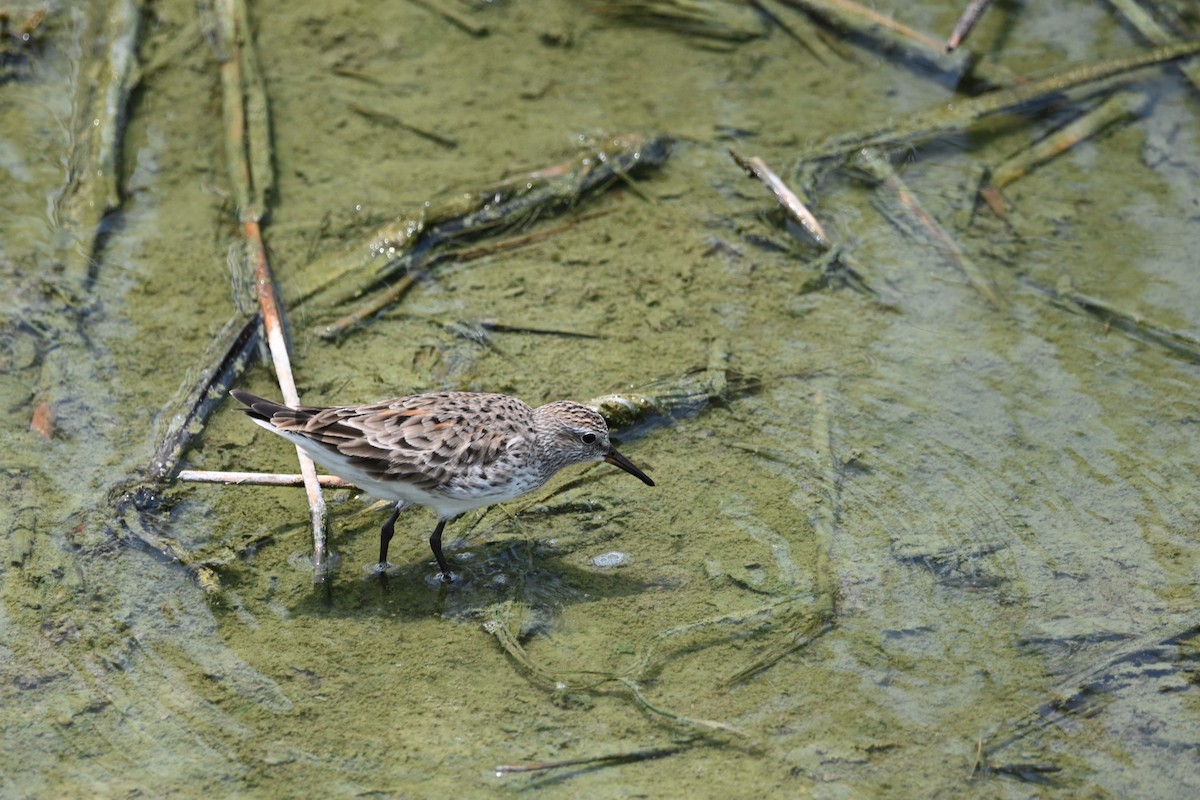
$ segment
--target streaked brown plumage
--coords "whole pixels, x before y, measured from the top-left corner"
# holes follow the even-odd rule
[[[535,408],[507,395],[452,392],[423,394],[356,406],[290,408],[239,390],[231,394],[248,407],[244,410],[254,422],[300,446],[316,463],[373,495],[396,503],[396,509],[381,530],[380,567],[384,566],[397,515],[408,503],[429,506],[438,516],[438,524],[429,541],[445,580],[449,580],[450,568],[441,550],[441,535],[447,521],[471,509],[513,499],[539,487],[562,468],[579,463],[607,460],[653,487],[654,482],[612,447],[604,418],[588,407],[565,400]]]

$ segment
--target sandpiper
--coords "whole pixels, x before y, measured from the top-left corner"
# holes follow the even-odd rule
[[[242,409],[256,424],[293,442],[324,468],[377,497],[395,502],[395,509],[381,529],[379,570],[387,565],[387,551],[400,510],[412,503],[432,508],[439,519],[429,541],[444,581],[451,581],[451,568],[442,551],[441,536],[447,522],[471,509],[511,500],[541,487],[560,470],[573,464],[607,461],[653,487],[654,482],[612,446],[605,420],[590,407],[563,400],[534,408],[513,397],[496,394],[449,392],[422,394],[355,406],[292,408],[236,389],[231,394],[248,408]]]

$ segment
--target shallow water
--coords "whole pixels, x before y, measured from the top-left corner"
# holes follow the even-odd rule
[[[787,179],[806,144],[948,101],[952,79],[861,45],[815,57],[781,33],[734,44],[603,19],[584,6],[549,1],[459,7],[491,32],[475,39],[415,3],[257,3],[251,11],[269,97],[277,181],[264,234],[284,296],[306,292],[304,266],[378,219],[419,209],[426,200],[560,162],[603,134],[669,133],[677,142],[665,167],[580,208],[606,211],[531,245],[438,270],[392,310],[335,344],[316,334],[345,310],[304,304],[290,316],[296,382],[306,403],[355,402],[444,387],[580,400],[683,375],[722,354],[758,388],[626,436],[621,450],[657,480],[654,489],[606,466],[564,473],[545,492],[453,523],[446,543],[465,580],[439,586],[425,541],[434,519],[423,510],[400,517],[387,588],[367,576],[385,514],[346,490],[330,492],[332,585],[313,587],[304,494],[297,489],[174,484],[153,520],[117,519],[115,498],[147,466],[177,400],[194,385],[214,338],[244,300],[226,262],[237,228],[226,174],[217,65],[189,3],[164,1],[143,16],[143,74],[124,141],[125,199],[86,282],[71,283],[72,230],[53,210],[64,172],[87,15],[70,4],[49,4],[42,48],[0,89],[3,465],[10,487],[0,601],[1,795],[487,796],[534,791],[551,796],[1181,796],[1200,785],[1196,661],[1200,368],[1184,354],[1054,300],[1046,291],[1067,277],[1076,290],[1184,337],[1200,338],[1194,257],[1200,162],[1194,92],[1174,68],[1148,70],[1135,86],[1153,99],[1145,116],[1081,145],[1004,190],[1006,220],[972,203],[980,166],[995,165],[1079,110],[1067,103],[901,151],[894,164],[908,187],[996,289],[997,309],[881,188],[851,168],[831,171],[816,185],[812,204],[886,302],[846,287],[819,287],[821,254],[781,229],[771,196],[730,161],[727,148],[761,156]],[[1097,5],[995,10],[971,44],[1022,74],[1127,51],[1139,43]],[[294,471],[294,455],[225,406],[184,460],[190,468]],[[222,590],[208,597],[191,571],[132,541],[130,526],[147,524],[215,568]],[[498,332],[484,345],[450,326],[483,321],[596,335],[588,338]],[[895,14],[921,31],[949,31],[958,4],[920,4]],[[625,754],[642,759],[498,776],[495,767]],[[456,141],[452,149],[351,109],[363,106]],[[277,396],[269,369],[258,366],[238,385]],[[54,416],[50,439],[27,429],[42,401]]]

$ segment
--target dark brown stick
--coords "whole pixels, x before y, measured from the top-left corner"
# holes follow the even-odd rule
[[[260,339],[261,317],[256,313],[243,321],[232,320],[219,335],[214,347],[216,358],[202,373],[194,387],[181,404],[181,412],[169,414],[169,427],[150,463],[145,477],[148,481],[157,482],[171,478],[184,454],[211,414],[225,398],[237,379],[255,356]]]
[[[541,771],[579,766],[605,766],[646,761],[673,755],[686,749],[685,745],[672,747],[654,748],[589,757],[523,764],[496,766],[495,771],[500,774]]]

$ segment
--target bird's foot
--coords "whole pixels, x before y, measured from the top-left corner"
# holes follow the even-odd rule
[[[439,568],[433,572],[428,574],[426,578],[426,584],[431,588],[440,588],[444,589],[456,584],[462,584],[465,578],[461,571],[450,569]]]

